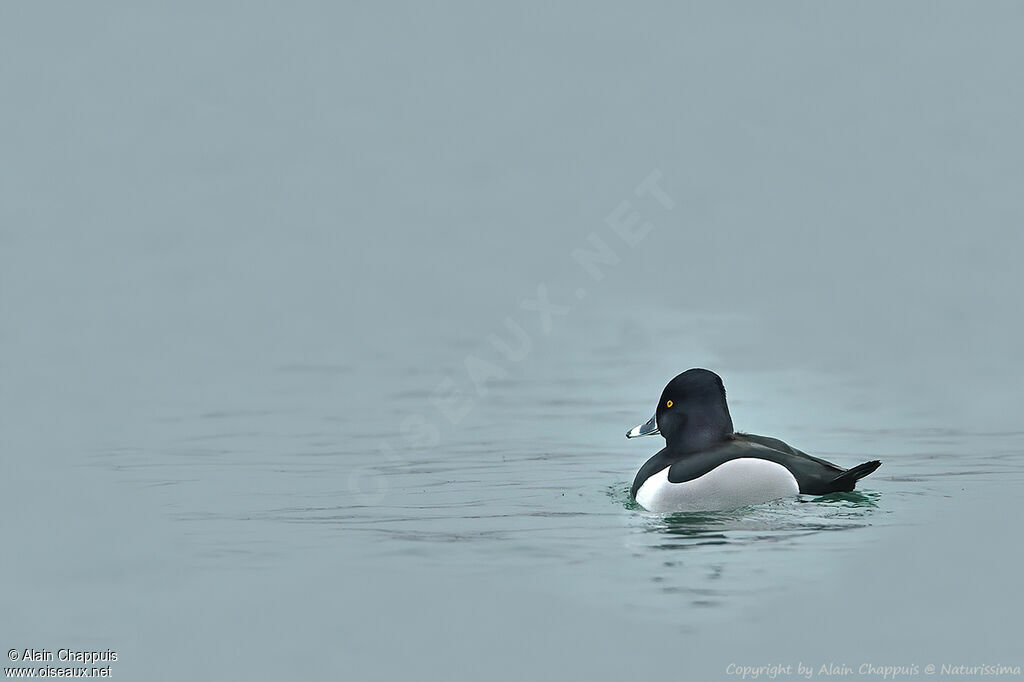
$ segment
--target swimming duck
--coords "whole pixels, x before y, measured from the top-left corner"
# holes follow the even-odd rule
[[[871,461],[846,469],[798,450],[775,438],[734,432],[722,378],[707,369],[691,369],[675,377],[665,388],[652,419],[626,432],[627,438],[660,434],[666,439],[666,447],[650,458],[638,471],[630,493],[639,505],[652,512],[725,510],[803,494],[819,495],[853,490],[857,481],[873,472],[881,465],[880,461]]]

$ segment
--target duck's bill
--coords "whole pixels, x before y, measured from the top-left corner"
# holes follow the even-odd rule
[[[626,433],[626,438],[632,438],[651,435],[656,435],[660,434],[657,424],[656,415],[651,417],[651,419],[644,423],[635,427]]]

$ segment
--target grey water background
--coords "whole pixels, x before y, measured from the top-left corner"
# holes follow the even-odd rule
[[[113,649],[115,679],[206,679],[720,679],[730,663],[1022,664],[1019,513],[1024,467],[1021,409],[1022,83],[1021,4],[913,3],[685,3],[524,5],[183,4],[161,8],[123,3],[5,4],[0,11],[0,525],[0,643],[9,648]],[[718,515],[659,517],[631,507],[626,491],[635,471],[660,443],[624,440],[625,430],[650,416],[664,382],[694,365],[723,375],[737,428],[776,436],[847,467],[877,457],[885,463],[854,495],[794,501]],[[572,252],[594,249],[593,234],[609,248],[598,281]],[[636,217],[641,239],[631,247],[608,224]],[[523,351],[512,361],[493,346],[492,335]],[[666,196],[635,190],[653,176]],[[560,310],[538,313],[538,290]]]

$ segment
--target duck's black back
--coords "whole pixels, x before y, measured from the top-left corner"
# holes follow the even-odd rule
[[[813,457],[792,447],[778,439],[750,434],[737,433],[720,444],[702,451],[682,454],[677,454],[668,448],[663,449],[647,461],[638,473],[632,487],[633,497],[647,478],[669,466],[668,480],[672,483],[681,483],[699,478],[728,461],[741,458],[754,458],[768,460],[784,466],[796,479],[801,493],[817,495],[853,490],[856,480],[872,472],[879,466],[881,462],[868,462],[848,470],[822,459]]]

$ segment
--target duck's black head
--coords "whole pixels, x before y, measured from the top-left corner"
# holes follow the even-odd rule
[[[651,420],[627,432],[627,437],[660,434],[665,438],[669,449],[679,452],[694,452],[706,449],[729,438],[733,433],[733,426],[727,403],[723,382],[717,374],[705,369],[691,369],[675,377],[665,388],[655,413]]]

